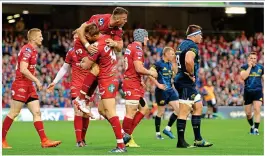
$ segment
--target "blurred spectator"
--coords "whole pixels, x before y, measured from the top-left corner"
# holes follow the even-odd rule
[[[249,52],[254,51],[258,53],[258,62],[264,64],[263,57],[264,59],[264,38],[263,33],[256,33],[254,36],[246,37],[243,31],[240,36],[236,37],[233,41],[226,41],[224,36],[204,36],[203,42],[198,45],[201,58],[201,68],[199,74],[200,89],[204,86],[208,80],[211,80],[215,88],[215,91],[217,95],[217,105],[224,106],[234,106],[243,105],[243,82],[239,75],[241,65],[246,62],[246,57]],[[64,62],[64,58],[69,48],[73,46],[71,31],[69,30],[65,32],[58,32],[54,33],[50,36],[47,47],[42,46],[38,50],[39,54],[38,59],[38,63],[36,75],[43,84],[43,91],[39,92],[39,96],[41,107],[71,107],[70,90],[70,78],[68,73],[56,86],[54,93],[48,95],[45,91],[48,85],[55,76]],[[26,39],[20,34],[10,33],[6,32],[3,36],[2,47],[3,56],[2,61],[3,70],[2,75],[3,80],[2,95],[2,107],[4,108],[9,107],[11,99],[11,85],[14,80],[15,76],[16,61],[17,55],[21,47],[26,43]],[[149,68],[151,64],[161,59],[161,53],[165,45],[176,48],[183,39],[184,38],[179,37],[179,32],[169,27],[169,29],[157,22],[155,25],[155,31],[150,32],[148,44],[145,48],[145,67]],[[155,100],[154,93],[155,86],[145,77],[146,91],[145,96],[149,105],[154,105]],[[123,58],[121,54],[117,54],[120,82],[122,82],[124,69],[123,66]],[[124,32],[123,39],[125,48],[132,40],[132,29]],[[120,84],[117,100],[119,103],[123,103],[122,99],[123,95]],[[97,106],[99,99],[94,97],[93,96],[94,106]]]

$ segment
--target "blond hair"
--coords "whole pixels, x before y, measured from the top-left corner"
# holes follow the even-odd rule
[[[164,47],[163,51],[163,55],[165,55],[165,53],[171,50],[173,51],[175,50],[171,47]]]
[[[33,28],[29,30],[27,34],[27,38],[29,41],[33,40],[34,35],[35,37],[36,32],[41,32],[41,30],[37,28]]]

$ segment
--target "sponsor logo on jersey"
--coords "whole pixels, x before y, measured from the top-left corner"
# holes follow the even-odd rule
[[[125,55],[126,54],[130,55],[131,51],[132,50],[126,49],[125,51]]]
[[[262,71],[262,69],[260,69],[259,68],[258,73],[261,73]]]
[[[142,48],[140,46],[136,46],[136,49],[142,50]]]
[[[30,48],[26,48],[25,51],[30,52],[32,52]]]
[[[163,70],[167,70],[166,66],[165,68],[164,66]]]
[[[108,89],[112,94],[114,92],[115,88],[116,87],[112,84],[110,84],[108,88]]]
[[[102,18],[101,17],[98,21],[98,22],[101,27],[104,23],[104,19]]]

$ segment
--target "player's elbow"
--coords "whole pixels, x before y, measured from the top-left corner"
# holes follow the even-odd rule
[[[140,66],[136,66],[135,69],[137,73],[141,73],[142,71],[141,67]]]
[[[241,71],[240,76],[244,81],[247,77],[244,72],[242,72]]]
[[[26,72],[26,68],[20,68],[20,71],[24,76]]]
[[[186,59],[185,62],[186,65],[193,65],[194,63],[193,59]]]

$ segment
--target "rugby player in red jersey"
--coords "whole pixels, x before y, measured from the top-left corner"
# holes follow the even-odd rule
[[[125,152],[127,151],[124,144],[123,137],[121,130],[121,126],[119,120],[119,118],[116,113],[116,103],[115,99],[118,88],[118,83],[119,85],[118,78],[117,61],[114,49],[107,45],[108,44],[104,41],[112,37],[109,35],[103,35],[99,37],[98,41],[94,43],[94,46],[97,46],[98,52],[93,55],[89,55],[88,58],[84,64],[84,61],[81,62],[81,67],[85,69],[90,69],[91,67],[95,62],[98,63],[100,72],[98,75],[98,83],[100,95],[101,95],[102,103],[100,104],[105,114],[104,114],[108,121],[111,125],[115,134],[117,142],[117,147],[110,151],[110,152],[115,153]]]
[[[12,101],[10,106],[10,110],[3,122],[2,133],[2,148],[7,149],[13,148],[7,144],[6,137],[7,133],[12,124],[14,119],[19,115],[20,111],[23,107],[24,103],[25,103],[32,114],[35,128],[38,133],[41,140],[41,147],[44,148],[55,147],[59,145],[62,141],[55,141],[48,139],[45,133],[43,123],[41,117],[40,106],[37,93],[33,83],[34,82],[39,90],[42,90],[42,85],[35,75],[35,69],[37,62],[37,47],[42,45],[42,41],[43,39],[42,34],[40,29],[34,28],[29,30],[27,36],[29,43],[23,46],[18,55],[18,62],[16,68],[16,76],[15,80],[12,85]]]
[[[81,60],[88,55],[86,51],[82,50],[82,48],[74,47],[76,48],[71,48],[68,52],[65,59],[65,63],[63,65],[60,69],[52,83],[48,86],[47,91],[49,93],[53,92],[55,86],[63,77],[68,71],[71,66],[71,74],[72,72],[71,81],[71,97],[73,101],[79,94],[84,80],[89,71],[81,68],[80,65]],[[75,114],[74,121],[74,125],[76,137],[77,147],[84,147],[86,144],[85,137],[89,123],[89,118],[92,114],[89,115],[84,113],[80,112],[74,104],[74,110]],[[86,36],[87,40],[91,43],[96,41],[95,36],[97,37],[99,31],[97,28],[96,24],[92,23],[92,24],[88,25],[85,31],[86,31]],[[95,66],[91,72],[96,74],[97,75],[99,70],[98,70]],[[75,35],[74,38],[74,42],[76,42],[76,39],[77,35]],[[87,106],[88,108],[89,110],[89,106]]]
[[[126,107],[126,114],[123,121],[123,129],[127,134],[131,135],[136,126],[140,123],[144,116],[144,115],[148,113],[148,107],[145,103],[145,100],[143,99],[145,91],[144,89],[144,85],[142,82],[143,75],[147,75],[157,77],[157,73],[151,70],[147,70],[144,66],[144,58],[143,45],[146,45],[148,40],[148,32],[144,29],[135,29],[133,35],[135,41],[129,44],[125,52],[124,57],[124,65],[125,69],[123,85],[123,92],[125,93]],[[125,146],[132,147],[140,147],[131,139]],[[140,109],[137,111],[138,107]]]
[[[112,37],[106,39],[105,41],[109,47],[111,47],[115,49],[115,51],[120,52],[122,49],[123,45],[122,36],[122,32],[123,34],[122,28],[127,21],[127,19],[128,11],[125,9],[121,7],[117,7],[113,10],[113,14],[100,14],[94,15],[86,22],[81,25],[76,31],[78,35],[79,39],[78,37],[76,44],[79,45],[77,46],[84,49],[82,50],[86,50],[91,54],[93,54],[98,51],[97,46],[94,46],[88,42],[84,34],[84,31],[87,26],[88,25],[93,22],[94,23],[98,26],[98,28],[102,34],[106,34],[111,36]],[[96,85],[92,83],[97,83],[96,78],[97,80],[97,75],[93,73],[89,72],[85,79],[82,87],[80,92],[80,96],[76,98],[77,99],[73,102],[78,106],[79,110],[80,108],[83,112],[86,107],[86,103],[85,99],[86,95],[88,92],[93,93],[97,85]],[[85,64],[88,59],[83,59],[83,61]],[[98,67],[95,65],[92,66],[96,66],[91,69]]]

